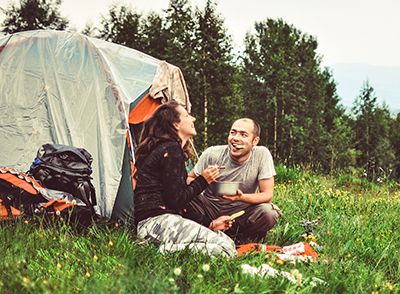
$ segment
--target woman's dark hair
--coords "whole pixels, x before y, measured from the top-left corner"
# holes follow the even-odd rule
[[[167,140],[175,140],[181,143],[181,141],[173,124],[180,122],[180,114],[177,109],[179,105],[176,101],[173,101],[163,104],[157,108],[150,118],[144,122],[143,128],[140,137],[138,146],[136,152],[136,165],[138,169],[144,160],[159,143],[159,142]]]

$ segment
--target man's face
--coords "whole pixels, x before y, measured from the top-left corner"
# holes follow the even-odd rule
[[[254,125],[252,121],[248,120],[237,120],[232,126],[228,138],[228,143],[230,151],[230,154],[232,158],[238,161],[243,161],[247,159],[250,155],[252,149],[259,141],[259,137],[254,134]]]

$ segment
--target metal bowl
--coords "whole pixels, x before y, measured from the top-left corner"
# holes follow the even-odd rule
[[[240,185],[240,182],[227,182],[217,181],[212,184],[211,188],[214,194],[218,196],[227,195],[236,195]]]

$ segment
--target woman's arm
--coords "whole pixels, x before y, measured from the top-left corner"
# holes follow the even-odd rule
[[[197,177],[188,185],[186,182],[187,174],[185,167],[183,151],[178,143],[168,145],[161,156],[161,165],[162,169],[161,173],[162,195],[165,202],[169,208],[179,210],[185,207],[192,199],[203,191],[208,185],[206,179],[201,175]]]

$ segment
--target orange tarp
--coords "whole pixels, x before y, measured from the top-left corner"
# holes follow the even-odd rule
[[[129,116],[129,123],[132,124],[137,124],[142,122],[148,118],[158,107],[161,103],[159,99],[154,99],[148,94],[147,94],[130,113]]]

